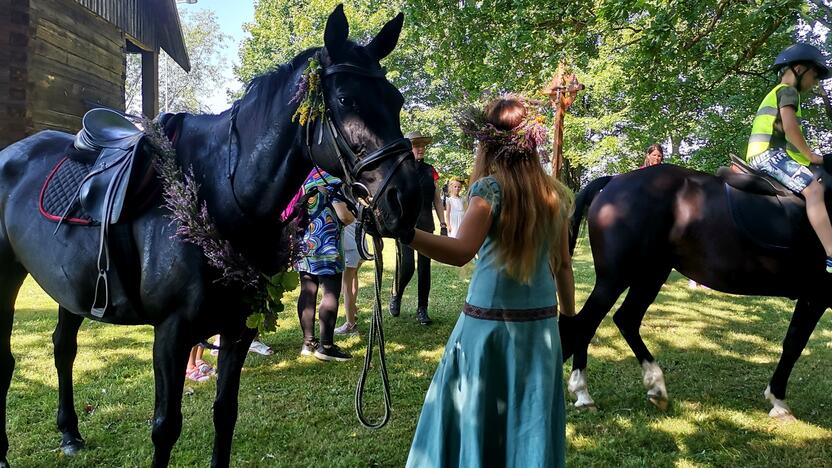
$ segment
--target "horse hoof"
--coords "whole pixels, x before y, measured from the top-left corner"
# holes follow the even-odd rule
[[[663,412],[667,411],[669,406],[669,402],[666,398],[651,396],[648,397],[649,402],[655,406],[658,409]]]
[[[78,454],[84,447],[84,441],[76,439],[72,441],[62,443],[60,448],[62,452],[65,456],[72,457]]]
[[[574,406],[577,410],[581,411],[592,412],[597,412],[598,410],[596,404],[593,402],[587,403],[575,402]]]
[[[773,407],[769,413],[769,416],[774,419],[781,423],[789,423],[796,422],[797,419],[790,410],[779,407]]]

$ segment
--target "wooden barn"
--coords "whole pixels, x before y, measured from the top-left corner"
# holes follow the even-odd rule
[[[176,7],[176,0],[0,0],[0,148],[40,130],[51,129],[73,132],[79,130],[81,117],[90,107],[103,106],[124,110],[125,101],[126,53],[142,53],[142,91],[143,113],[153,117],[158,111],[159,52],[161,48],[188,72],[190,65]]]

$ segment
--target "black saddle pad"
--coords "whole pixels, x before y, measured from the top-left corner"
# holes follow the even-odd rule
[[[735,222],[742,232],[754,243],[764,248],[785,249],[793,248],[799,243],[806,229],[810,229],[803,199],[793,195],[784,196],[755,194],[736,189],[728,184],[724,184],[731,214]]]
[[[94,167],[95,158],[89,158],[88,152],[80,152],[73,149],[66,157],[59,161],[47,177],[41,189],[39,200],[39,212],[50,221],[59,222],[64,215],[63,223],[88,226],[101,224],[95,218],[84,210],[78,198],[78,192],[81,182]],[[161,183],[150,158],[142,158],[130,177],[123,219],[128,221],[159,202],[161,192]]]
[[[65,214],[64,223],[83,225],[91,225],[95,223],[90,216],[82,210],[77,199],[77,191],[82,180],[89,172],[92,167],[92,162],[86,162],[78,161],[67,156],[59,161],[50,173],[42,186],[39,199],[39,212],[50,221],[59,222]]]

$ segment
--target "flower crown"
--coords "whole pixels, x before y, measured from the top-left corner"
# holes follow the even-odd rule
[[[525,159],[536,159],[536,152],[538,147],[546,142],[547,136],[543,116],[529,112],[533,108],[527,101],[521,101],[526,106],[527,115],[521,123],[509,130],[499,129],[487,120],[484,109],[477,107],[468,107],[461,110],[458,122],[463,133],[481,143],[495,146],[495,158],[514,159],[519,157]]]

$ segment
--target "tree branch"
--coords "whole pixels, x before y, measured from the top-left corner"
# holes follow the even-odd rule
[[[832,22],[831,22],[819,17],[813,17],[806,14],[801,11],[800,14],[803,19],[809,23],[815,22],[819,23],[823,25],[828,29],[832,30]]]
[[[714,30],[717,23],[726,9],[732,2],[732,0],[722,0],[718,5],[709,25],[702,30],[687,43],[682,48],[682,50],[688,50],[700,41]]]
[[[639,36],[634,39],[616,47],[612,49],[612,52],[616,52],[626,48],[638,42],[643,39],[644,36]]]
[[[616,27],[610,28],[614,31],[618,31],[627,30],[633,31],[635,33],[639,33],[643,31],[643,29],[632,27],[634,26],[626,26]]]
[[[783,16],[769,25],[767,29],[753,41],[741,56],[737,58],[734,64],[728,68],[724,74],[705,88],[710,91],[713,90],[715,86],[723,81],[728,76],[732,73],[738,73],[743,63],[756,55],[759,49],[768,39],[783,23],[786,20],[787,16]]]

